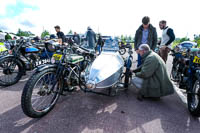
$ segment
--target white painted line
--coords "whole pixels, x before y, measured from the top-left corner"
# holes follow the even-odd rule
[[[182,91],[174,84],[174,81],[173,84],[176,92],[182,101],[183,103],[187,105],[187,97],[182,93],[184,92],[180,92]]]

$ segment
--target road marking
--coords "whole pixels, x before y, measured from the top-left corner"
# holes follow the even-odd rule
[[[184,92],[180,92],[182,91],[173,83],[173,84],[175,88],[175,90],[178,95],[182,101],[183,103],[187,105],[187,97],[182,93]]]

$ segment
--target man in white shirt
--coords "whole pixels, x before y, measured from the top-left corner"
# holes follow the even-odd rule
[[[159,22],[159,26],[161,30],[163,30],[161,41],[160,47],[159,54],[166,64],[167,61],[169,51],[170,53],[172,43],[175,39],[175,35],[174,34],[173,29],[172,29],[167,26],[167,22],[164,20],[163,20]]]

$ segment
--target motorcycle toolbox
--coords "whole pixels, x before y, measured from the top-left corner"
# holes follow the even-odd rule
[[[65,59],[66,59],[66,61],[72,64],[76,64],[84,60],[84,58],[85,57],[81,56],[75,54],[71,54],[73,55],[67,55]]]

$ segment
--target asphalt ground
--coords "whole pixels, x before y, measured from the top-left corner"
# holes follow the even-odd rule
[[[38,119],[33,119],[25,116],[21,108],[21,95],[24,85],[32,73],[28,72],[17,84],[9,87],[0,87],[0,133],[200,133],[200,119],[191,116],[187,109],[186,105],[184,102],[184,95],[180,97],[177,93],[166,97],[161,98],[161,100],[157,101],[151,99],[147,99],[141,102],[137,100],[136,95],[137,89],[130,85],[128,91],[120,91],[116,97],[110,97],[86,93],[79,91],[73,92],[61,97],[60,98],[55,107],[51,112],[42,118]],[[169,57],[167,64],[168,71],[170,72],[172,64],[172,57]],[[136,60],[136,53],[133,54],[134,60]],[[135,63],[133,67],[135,67]]]

